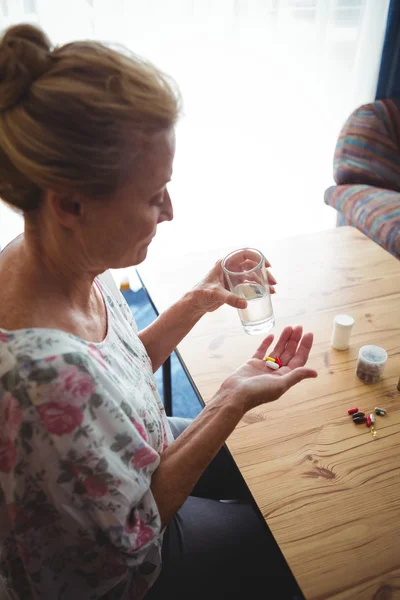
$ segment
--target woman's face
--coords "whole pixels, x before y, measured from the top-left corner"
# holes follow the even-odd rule
[[[137,161],[131,180],[107,202],[90,200],[79,236],[88,267],[94,269],[121,268],[139,264],[145,259],[148,247],[156,233],[157,225],[162,222],[173,218],[172,204],[166,186],[171,179],[175,147],[175,131],[171,129],[154,135]]]

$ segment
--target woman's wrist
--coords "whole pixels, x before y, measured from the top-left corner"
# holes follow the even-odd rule
[[[224,382],[216,393],[212,400],[212,404],[219,408],[229,411],[229,413],[236,416],[237,423],[239,422],[250,408],[249,404],[249,400],[242,389],[238,388],[235,389],[228,386]]]
[[[205,304],[203,300],[204,294],[204,290],[195,288],[188,292],[183,296],[181,300],[182,304],[186,307],[188,312],[193,320],[193,325],[197,323],[206,313]]]

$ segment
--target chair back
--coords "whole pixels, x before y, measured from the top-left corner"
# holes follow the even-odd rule
[[[385,99],[361,106],[354,111],[347,120],[339,136],[334,155],[334,178],[337,184],[364,184],[392,190],[400,191],[400,100]]]

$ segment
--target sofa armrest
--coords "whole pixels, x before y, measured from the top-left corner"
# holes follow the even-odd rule
[[[336,209],[343,217],[343,223],[355,226],[366,235],[398,258],[400,258],[400,193],[367,185],[340,185],[331,187],[326,190],[324,200],[326,204]]]

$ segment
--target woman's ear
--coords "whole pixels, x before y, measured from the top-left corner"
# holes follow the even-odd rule
[[[65,192],[58,192],[49,190],[44,193],[44,202],[53,215],[53,216],[62,226],[69,228],[73,228],[83,215],[83,208],[81,200],[78,195]]]

